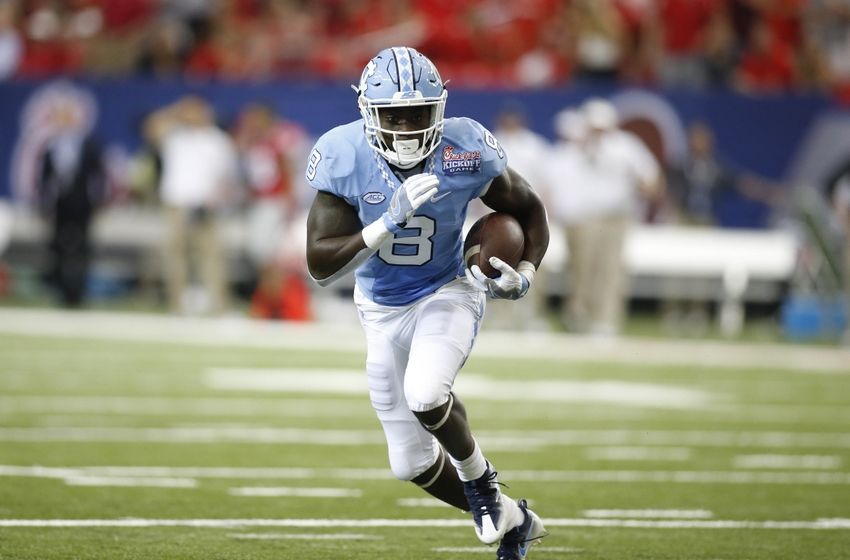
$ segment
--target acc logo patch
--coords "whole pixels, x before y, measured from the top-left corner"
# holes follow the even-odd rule
[[[366,193],[361,198],[368,204],[375,205],[380,204],[385,201],[386,197],[383,193],[375,191]]]
[[[452,175],[463,172],[470,173],[480,172],[481,163],[481,151],[459,152],[455,152],[454,146],[446,146],[443,150],[443,156],[442,169],[445,175]]]

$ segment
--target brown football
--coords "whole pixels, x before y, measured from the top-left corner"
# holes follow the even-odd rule
[[[495,256],[516,269],[524,252],[524,234],[518,221],[511,215],[500,212],[493,212],[484,216],[473,224],[466,236],[464,244],[464,257],[467,267],[477,264],[485,275],[491,278],[497,278],[501,273],[489,264],[490,257]]]

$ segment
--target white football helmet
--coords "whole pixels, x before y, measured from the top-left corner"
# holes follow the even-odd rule
[[[391,164],[403,169],[412,168],[433,152],[441,142],[443,130],[444,112],[447,94],[444,84],[434,64],[426,57],[414,49],[406,47],[394,47],[382,50],[368,63],[362,73],[359,87],[352,86],[358,94],[358,105],[365,124],[365,133],[370,146]],[[395,130],[381,125],[381,111],[391,107],[421,107],[428,110],[427,126],[416,130]]]

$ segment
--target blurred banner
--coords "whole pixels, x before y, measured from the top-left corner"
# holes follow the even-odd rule
[[[492,127],[496,114],[507,102],[524,106],[531,128],[552,139],[554,135],[552,120],[556,113],[591,96],[608,97],[619,109],[625,125],[643,136],[662,163],[671,164],[683,154],[686,125],[695,120],[706,121],[715,131],[718,150],[731,165],[775,181],[817,182],[850,153],[850,137],[845,126],[824,134],[813,129],[836,122],[833,113],[839,112],[831,102],[822,96],[776,95],[753,97],[723,92],[661,92],[646,90],[603,90],[578,86],[568,89],[532,90],[450,90],[446,116],[470,116]],[[274,82],[256,84],[172,82],[129,79],[125,80],[99,81],[3,83],[0,94],[0,196],[26,202],[30,188],[27,183],[44,134],[44,105],[61,95],[77,99],[77,104],[93,118],[94,131],[115,166],[138,150],[143,142],[140,125],[149,113],[189,92],[201,95],[214,105],[221,125],[227,130],[240,109],[250,102],[264,102],[277,109],[282,116],[302,124],[314,137],[339,124],[359,119],[354,92],[345,84]],[[758,203],[740,199],[723,210],[723,226],[764,227],[767,213]],[[811,138],[830,148],[834,156],[820,159],[816,165],[800,160],[802,152],[822,156],[825,152],[813,147]]]

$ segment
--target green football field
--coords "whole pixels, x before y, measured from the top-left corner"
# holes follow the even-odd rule
[[[364,356],[356,327],[338,328],[249,325],[237,321],[209,322],[141,316],[0,310],[0,559],[160,559],[435,560],[495,558],[495,550],[476,541],[469,516],[434,502],[412,485],[394,480],[388,470],[382,433],[365,394]],[[551,533],[528,557],[532,559],[850,559],[850,354],[842,350],[640,341],[603,345],[568,337],[485,333],[456,384],[480,443],[513,497],[527,497]]]

